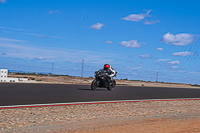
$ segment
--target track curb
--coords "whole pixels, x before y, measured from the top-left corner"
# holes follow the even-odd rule
[[[37,104],[25,105],[21,105],[5,106],[0,106],[0,110],[3,109],[10,109],[25,108],[43,107],[59,106],[63,106],[78,105],[93,104],[100,104],[115,103],[122,103],[137,102],[148,102],[163,101],[177,101],[192,100],[200,100],[200,98],[176,98],[174,99],[149,99],[133,100],[125,100],[109,101],[96,101],[84,102],[80,102],[64,103],[58,103],[42,104]]]

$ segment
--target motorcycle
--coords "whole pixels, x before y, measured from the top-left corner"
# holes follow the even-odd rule
[[[97,90],[95,89],[99,87],[102,88],[107,88],[108,90],[112,90],[116,85],[116,81],[113,79],[111,82],[109,75],[108,77],[108,73],[104,72],[101,70],[97,71],[95,71],[95,78],[91,84],[91,89],[93,90]],[[115,77],[117,73],[118,72],[116,72]]]

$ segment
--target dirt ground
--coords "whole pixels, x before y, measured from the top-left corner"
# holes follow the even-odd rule
[[[10,131],[10,133],[20,132],[29,133],[59,133],[200,133],[200,118],[193,118],[185,119],[175,118],[171,117],[173,118],[152,118],[148,119],[130,120],[111,120],[113,119],[105,120],[91,120],[82,122],[78,122],[67,124],[69,123],[63,124],[57,124],[49,126],[40,126],[32,128],[24,128]]]
[[[200,118],[196,119],[178,120],[173,120],[173,118],[163,118],[161,119],[148,119],[137,121],[133,120],[125,121],[119,123],[118,121],[112,121],[112,125],[108,123],[101,124],[93,123],[88,123],[93,125],[93,127],[88,128],[84,128],[88,126],[89,125],[82,125],[79,127],[80,129],[69,130],[63,129],[62,128],[55,131],[58,133],[62,133],[66,132],[71,133],[199,133],[200,131]],[[47,128],[47,131],[53,133],[55,130],[52,131],[51,128],[49,131]],[[117,123],[115,124],[113,124],[113,123]]]
[[[94,131],[87,131],[87,133],[103,133],[107,132],[112,133],[118,132],[125,133],[134,133],[132,132],[139,133],[147,133],[145,132],[152,133],[190,133],[199,133],[200,131],[200,127],[199,122],[200,124],[200,119],[181,120],[160,119],[159,119],[147,119],[145,121],[133,124],[125,124],[114,126],[109,127],[102,129],[101,129]],[[83,131],[82,133],[84,133]]]
[[[93,104],[81,105],[61,106],[30,108],[8,109],[0,110],[0,133],[42,133],[46,132],[55,133],[118,133],[148,133],[191,133],[200,132],[200,100],[176,100],[174,101],[155,101],[143,102],[121,103]]]

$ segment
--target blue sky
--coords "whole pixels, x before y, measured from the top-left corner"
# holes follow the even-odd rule
[[[199,62],[200,44],[200,11],[199,9],[200,1],[196,0],[172,0],[165,1],[145,0],[136,1],[126,0],[122,1],[118,0],[104,0],[100,1],[94,0],[56,0],[0,0],[0,67],[11,70],[29,72],[37,72],[52,73],[52,62],[54,65],[53,74],[65,74],[77,76],[81,76],[82,60],[84,58],[84,77],[93,76],[95,70],[102,68],[105,63],[108,63],[118,72],[117,79],[126,78],[134,80],[156,81],[156,75],[158,72],[158,81],[199,84],[200,80],[200,60]]]

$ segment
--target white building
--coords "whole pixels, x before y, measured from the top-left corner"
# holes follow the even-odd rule
[[[19,79],[17,78],[9,78],[7,77],[8,73],[8,70],[6,69],[0,69],[0,82],[19,82]]]

